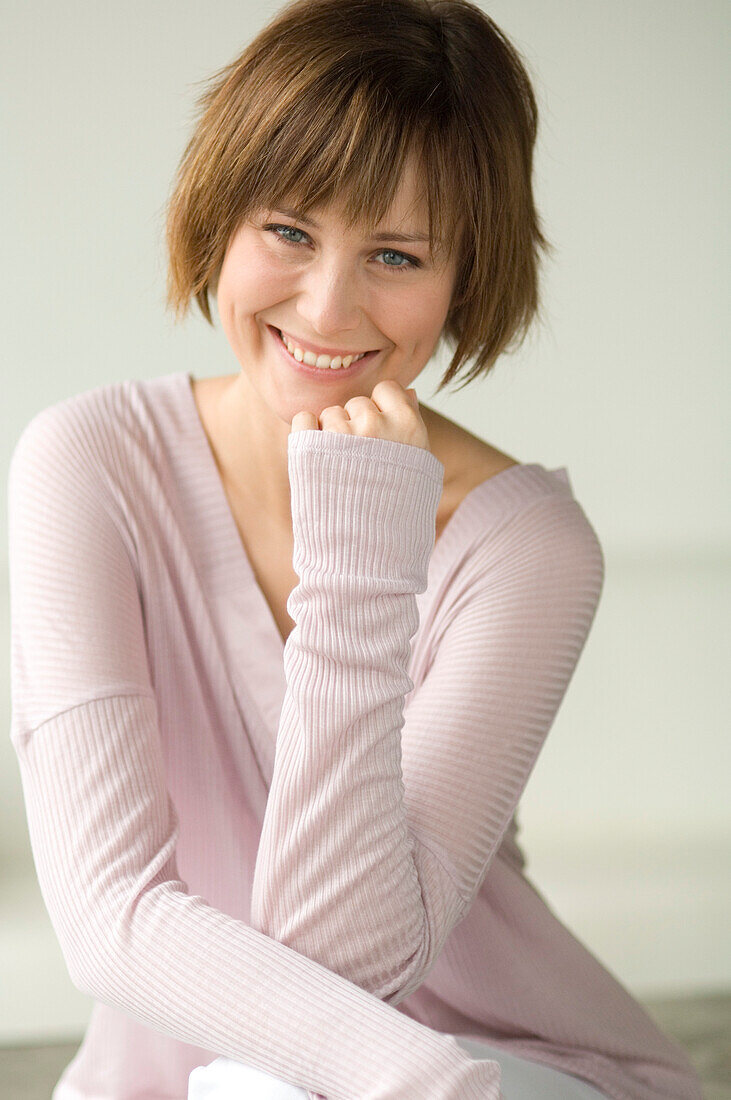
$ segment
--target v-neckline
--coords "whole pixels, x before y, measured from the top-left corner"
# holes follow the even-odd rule
[[[195,396],[193,386],[194,379],[190,372],[182,372],[181,377],[184,382],[192,409],[193,419],[202,448],[207,456],[211,481],[216,485],[213,491],[216,502],[217,517],[221,531],[225,531],[227,540],[231,548],[235,546],[245,578],[261,610],[261,617],[267,624],[269,634],[280,657],[283,657],[286,642],[283,638],[271,607],[258,580],[250,558],[240,534],[233,510],[229,501],[209,437],[202,419]]]
[[[176,398],[168,407],[163,394],[159,418],[163,433],[162,441],[176,481],[178,506],[223,665],[241,720],[267,792],[273,772],[276,738],[287,686],[284,663],[285,642],[244,547],[194,395],[192,374],[175,372],[150,382],[148,400],[151,419],[156,420],[156,389],[171,386]],[[555,475],[537,464],[517,465],[502,471],[473,488],[462,500],[436,540],[429,563],[427,588],[416,596],[420,623],[411,645],[409,674],[416,686],[429,663],[428,642],[435,617],[439,613],[451,569],[468,553],[472,542],[504,518],[507,510],[518,507],[545,492],[559,489]],[[568,484],[564,467],[555,472]]]
[[[565,485],[569,484],[565,466],[551,471],[536,463],[518,463],[495,473],[467,492],[452,513],[435,542],[430,559],[428,585],[419,602],[427,601],[452,557],[450,552],[481,513],[484,500],[509,488],[517,479],[540,480],[558,475]],[[268,625],[268,632],[281,659],[286,645],[269,603],[259,583],[240,534],[195,397],[193,386],[194,379],[190,372],[181,372],[179,377],[187,393],[197,434],[207,459],[211,482],[215,484],[216,509],[219,532],[225,532],[231,550],[236,547],[245,578],[256,595],[262,618]]]

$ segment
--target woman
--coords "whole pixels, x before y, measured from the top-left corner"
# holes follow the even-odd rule
[[[13,724],[39,881],[73,981],[97,1002],[81,1048],[55,1088],[52,1100],[130,1100],[134,1097],[327,1097],[331,1100],[698,1098],[701,1090],[686,1056],[556,917],[525,877],[515,809],[576,666],[595,613],[604,574],[601,547],[562,470],[520,463],[418,402],[412,386],[443,339],[455,349],[440,390],[471,360],[465,384],[485,373],[537,315],[537,254],[545,246],[530,191],[537,108],[520,56],[481,10],[460,0],[311,0],[287,6],[208,89],[168,206],[169,302],[179,316],[193,297],[211,324],[210,294],[239,367],[229,376],[200,380],[183,373],[101,387],[43,410],[27,426],[14,450],[9,483]]]

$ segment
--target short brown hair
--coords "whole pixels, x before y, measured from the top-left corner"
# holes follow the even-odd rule
[[[520,345],[540,308],[538,286],[539,251],[553,249],[542,233],[532,194],[532,160],[538,120],[535,96],[521,56],[494,22],[469,0],[296,0],[287,4],[235,60],[214,74],[198,102],[198,119],[181,161],[167,206],[166,238],[169,257],[167,303],[179,320],[194,296],[206,320],[213,325],[208,294],[215,293],[227,243],[238,225],[256,207],[278,208],[285,196],[304,211],[319,204],[342,203],[346,224],[374,225],[386,215],[398,187],[406,158],[415,151],[425,183],[433,250],[450,256],[458,249],[457,281],[442,335],[455,352],[436,392],[442,391],[469,358],[474,362],[459,388],[489,371],[499,355]]]

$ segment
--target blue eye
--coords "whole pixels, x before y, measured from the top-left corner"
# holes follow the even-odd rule
[[[308,234],[294,226],[283,224],[268,224],[263,226],[264,230],[273,234],[276,240],[287,246],[296,247],[302,244],[303,240],[293,240],[283,234],[287,233],[297,234],[306,239]],[[396,265],[389,263],[378,264],[394,272],[406,271],[422,267],[422,262],[417,258],[395,250],[387,249],[382,249],[379,254],[394,257],[398,257],[406,262]]]
[[[382,254],[388,256],[396,256],[407,261],[407,264],[400,264],[396,266],[389,264],[385,264],[384,266],[392,267],[396,270],[402,270],[414,266],[420,266],[418,261],[414,261],[403,253],[393,250],[382,250]]]
[[[279,235],[278,230],[283,230],[288,232],[299,233],[306,236],[303,231],[299,230],[292,226],[282,225],[273,225],[271,226],[265,226],[265,229],[274,231],[279,239],[291,244],[297,244],[301,242],[297,241],[293,241],[288,238]]]

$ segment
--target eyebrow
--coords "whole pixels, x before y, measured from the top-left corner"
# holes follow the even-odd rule
[[[374,241],[422,242],[429,243],[430,240],[429,236],[420,234],[406,234],[394,231],[388,231],[375,234],[370,239]],[[300,212],[296,210],[283,207],[277,207],[275,212],[283,214],[301,222],[315,229],[321,229],[320,225],[312,219]]]

